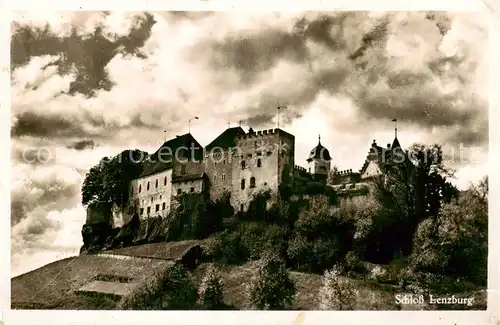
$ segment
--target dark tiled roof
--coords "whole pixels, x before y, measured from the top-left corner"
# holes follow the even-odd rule
[[[331,157],[328,150],[324,147],[322,146],[320,142],[318,142],[318,145],[314,148],[311,150],[310,155],[308,160],[315,159],[320,159],[327,160],[327,161],[331,160]]]
[[[172,178],[172,183],[174,183],[184,181],[197,180],[202,179],[206,177],[206,174],[204,173],[197,173],[199,174],[184,175],[180,176],[176,176]]]
[[[367,158],[363,166],[360,171],[361,174],[363,174],[368,166],[370,161],[376,161],[378,164],[382,172],[384,172],[387,170],[387,166],[391,161],[392,152],[393,153],[401,151],[405,155],[404,151],[403,151],[397,138],[395,138],[393,143],[390,149],[388,148],[384,148],[379,146],[374,143],[372,146]]]
[[[397,138],[395,138],[392,144],[391,149],[397,148],[401,148],[401,146]]]
[[[165,170],[171,168],[174,162],[176,150],[180,148],[188,148],[179,153],[186,158],[190,158],[191,147],[195,147],[195,157],[198,161],[202,159],[203,149],[196,139],[189,133],[187,133],[167,141],[153,154],[150,156],[150,160],[146,161],[144,167],[143,171],[139,177],[143,177],[151,175]]]
[[[209,144],[205,148],[207,151],[213,149],[214,147],[218,147],[224,149],[224,150],[230,148],[235,147],[236,145],[236,140],[239,135],[244,134],[245,134],[245,131],[240,127],[232,127],[234,128],[229,128],[227,129],[223,132]]]

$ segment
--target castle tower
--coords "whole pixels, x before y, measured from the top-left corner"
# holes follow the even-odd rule
[[[318,138],[318,145],[310,151],[310,154],[307,160],[309,173],[313,175],[315,179],[326,179],[330,170],[331,166],[331,157],[327,149],[321,145],[320,139],[320,135]]]

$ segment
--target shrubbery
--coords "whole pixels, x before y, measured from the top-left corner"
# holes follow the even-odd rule
[[[353,286],[351,281],[343,275],[343,270],[341,266],[336,266],[330,270],[325,271],[323,278],[323,282],[318,294],[318,308],[321,310],[351,310],[355,308],[357,291]]]
[[[258,309],[281,310],[292,304],[296,292],[296,288],[294,282],[290,278],[283,261],[275,255],[271,254],[264,258],[258,271],[257,276],[252,283],[250,289],[250,296],[253,307]]]
[[[207,309],[222,309],[224,306],[223,294],[224,288],[224,283],[217,269],[213,265],[209,265],[199,288],[198,293],[198,303],[202,308]]]

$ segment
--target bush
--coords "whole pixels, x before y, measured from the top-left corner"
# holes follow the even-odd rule
[[[224,306],[223,297],[224,283],[217,269],[212,265],[210,265],[207,270],[198,291],[198,303],[205,309],[220,309]]]
[[[346,267],[347,267],[348,271],[356,273],[362,273],[364,269],[358,253],[354,251],[349,251],[344,258]]]
[[[355,299],[358,292],[352,285],[347,278],[341,276],[341,271],[337,268],[325,272],[324,274],[322,287],[320,287],[318,297],[319,302],[318,306],[320,310],[352,310],[355,306]]]
[[[251,285],[250,292],[251,301],[254,307],[258,309],[283,310],[286,305],[291,305],[296,293],[296,288],[294,283],[290,278],[283,261],[273,254],[264,258],[258,272],[257,277]]]
[[[197,290],[188,271],[180,264],[175,264],[174,266],[168,269],[162,282],[163,287],[162,305],[164,309],[191,309],[196,305],[197,295]]]

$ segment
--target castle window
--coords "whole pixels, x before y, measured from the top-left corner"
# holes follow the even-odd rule
[[[142,187],[141,189],[141,184],[139,184],[139,188],[138,191],[140,194]]]
[[[226,164],[226,160],[223,160],[223,164]]]
[[[158,212],[160,208],[160,205],[158,204],[156,204],[156,211],[154,212]]]
[[[140,210],[139,215],[143,215],[144,211],[144,208],[140,208]]]
[[[256,180],[255,177],[251,177],[250,180],[250,188],[255,188],[255,184]]]
[[[242,179],[241,182],[241,189],[244,190],[245,188],[245,179]]]
[[[158,179],[156,179],[155,183],[155,187],[158,188]]]
[[[167,178],[165,175],[164,180],[164,186],[168,185],[167,184]]]
[[[225,174],[222,174],[221,178],[223,182],[224,180],[225,182]]]
[[[194,191],[194,187],[191,187],[190,190],[191,193],[195,192]]]
[[[244,160],[241,162],[241,166],[242,170],[245,169],[246,165],[245,161]]]
[[[153,197],[151,197],[151,204],[153,201]]]
[[[150,182],[148,180],[147,185],[147,190],[149,191],[150,186]]]
[[[162,210],[165,210],[166,208],[166,204],[164,201],[162,205]]]
[[[261,159],[257,159],[257,167],[261,167]]]
[[[180,189],[179,190],[178,188],[177,193],[179,196],[182,192],[182,190]]]
[[[258,156],[261,156],[262,154],[263,153],[259,151],[255,154]]]
[[[181,165],[181,174],[186,174],[186,165]]]
[[[150,213],[151,207],[147,207],[147,215],[151,214]]]
[[[244,205],[242,204],[240,204],[240,211],[243,211],[244,209]]]
[[[217,181],[217,175],[214,175],[214,182]]]
[[[162,195],[160,195],[159,199],[160,197],[160,201],[162,199]]]

